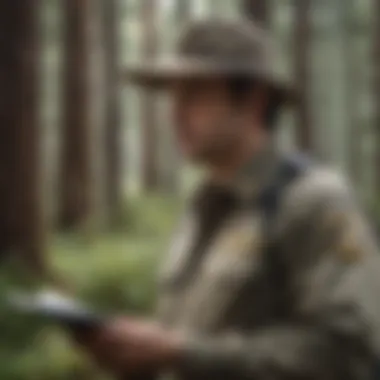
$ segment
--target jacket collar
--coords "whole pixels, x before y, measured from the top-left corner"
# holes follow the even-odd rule
[[[272,141],[259,152],[256,152],[236,173],[229,183],[219,184],[208,178],[201,187],[196,198],[205,200],[206,199],[214,194],[215,189],[225,190],[238,197],[238,198],[242,203],[251,202],[257,197],[265,186],[273,179],[280,160],[280,154],[276,146]]]
[[[265,146],[261,151],[254,154],[241,168],[237,173],[235,178],[232,183],[232,186],[237,195],[243,200],[256,198],[262,190],[272,179],[275,175],[279,160],[279,153],[274,143],[272,142]]]

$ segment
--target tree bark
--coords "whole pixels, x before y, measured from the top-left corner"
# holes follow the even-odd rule
[[[40,161],[40,127],[38,111],[39,99],[39,86],[38,75],[39,63],[38,18],[39,0],[2,0],[0,4],[0,57],[0,79],[1,83],[0,112],[0,255],[4,257],[11,254],[20,255],[32,268],[36,274],[42,275],[46,274],[44,227],[44,215],[41,197],[41,182],[42,169]]]
[[[165,190],[172,195],[178,195],[180,191],[181,181],[181,166],[183,165],[183,161],[178,149],[178,145],[176,139],[173,126],[164,132],[167,133],[166,149],[165,156]],[[175,23],[178,33],[182,33],[186,24],[190,20],[191,4],[188,0],[177,0],[175,11]],[[175,42],[177,42],[175,38]]]
[[[105,158],[106,162],[105,167],[105,198],[106,212],[108,220],[112,222],[116,221],[119,215],[123,196],[122,192],[121,153],[121,142],[122,138],[121,131],[121,120],[119,98],[119,82],[120,78],[119,65],[119,44],[118,11],[119,0],[107,0],[102,2],[104,46],[105,91]]]
[[[89,84],[90,72],[89,52],[90,30],[90,7],[92,0],[65,0],[63,4],[64,24],[64,44],[65,56],[64,61],[63,86],[64,90],[63,99],[63,111],[61,165],[61,177],[60,228],[69,229],[81,226],[88,221],[92,213],[92,180],[90,154],[91,125],[90,120],[90,88]]]
[[[345,74],[347,86],[346,97],[346,108],[348,116],[348,148],[349,170],[351,177],[356,185],[361,185],[362,151],[363,131],[358,104],[360,104],[361,93],[360,92],[361,77],[360,50],[358,49],[357,38],[352,32],[355,25],[354,12],[355,12],[354,5],[352,0],[347,0],[347,3],[341,5],[341,9],[343,13],[344,25],[344,56],[346,70]]]
[[[153,192],[159,188],[159,171],[158,148],[157,108],[157,105],[154,98],[154,94],[148,89],[142,89],[142,94],[141,98],[142,102],[142,186],[144,191],[149,192]],[[158,4],[157,0],[142,0],[142,20],[143,28],[142,47],[143,59],[147,61],[153,60],[156,56],[157,44],[156,16],[158,8]]]
[[[295,0],[295,24],[294,35],[295,57],[294,68],[297,87],[299,94],[299,103],[296,112],[296,137],[298,145],[302,150],[308,150],[312,149],[312,120],[310,102],[310,83],[311,79],[310,60],[311,28],[311,0]]]
[[[380,0],[374,0],[374,21],[375,19],[373,42],[374,55],[373,59],[374,77],[374,90],[375,104],[374,137],[376,140],[375,148],[376,146],[374,168],[375,166],[375,181],[376,185],[375,192],[378,202],[380,191]]]

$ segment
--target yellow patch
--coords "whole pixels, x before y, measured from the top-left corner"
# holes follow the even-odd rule
[[[225,238],[220,241],[220,246],[221,250],[229,254],[236,256],[259,251],[261,246],[263,242],[263,237],[259,225],[258,221],[250,219],[239,221],[234,225],[231,226],[230,230],[226,233]]]
[[[359,261],[363,255],[363,247],[361,246],[359,237],[361,228],[361,224],[356,215],[349,214],[342,218],[341,235],[338,241],[337,248],[336,246],[337,252],[341,258],[350,263]]]
[[[337,248],[340,257],[344,259],[346,262],[350,262],[350,263],[359,261],[363,254],[362,248],[358,246],[358,243],[355,234],[348,232],[343,236],[340,243]]]
[[[238,256],[242,256],[250,254],[254,251],[258,251],[255,249],[255,245],[257,246],[258,241],[258,237],[253,235],[248,232],[242,232],[237,234],[229,241],[227,243],[223,249],[229,255]]]

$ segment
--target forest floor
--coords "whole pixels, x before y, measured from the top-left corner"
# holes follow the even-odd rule
[[[129,207],[127,219],[116,229],[110,232],[93,235],[56,236],[51,245],[51,258],[55,269],[76,293],[80,297],[96,307],[103,310],[130,313],[150,313],[155,295],[155,275],[158,262],[166,246],[179,209],[177,203],[163,199],[147,199],[133,202],[133,207]],[[6,380],[82,380],[86,379],[97,380],[103,378],[70,343],[65,332],[54,327],[38,327],[28,322],[6,317],[2,314],[2,331],[6,331],[0,343],[0,378]]]

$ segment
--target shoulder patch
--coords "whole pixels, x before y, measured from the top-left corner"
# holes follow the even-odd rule
[[[335,250],[341,259],[348,263],[351,263],[359,261],[362,259],[365,253],[361,237],[363,230],[363,222],[359,216],[355,213],[349,211],[345,213],[343,211],[338,222],[342,224],[339,226],[340,233],[337,239]]]

